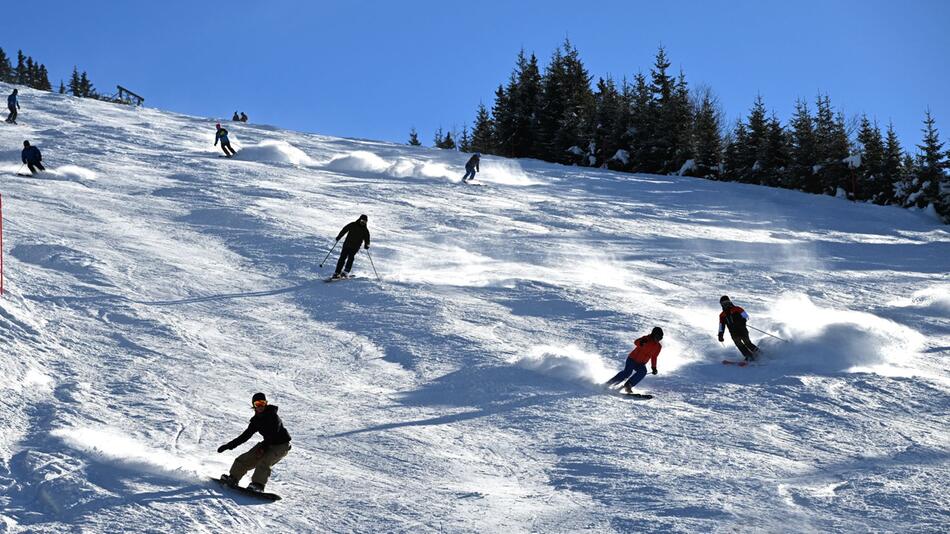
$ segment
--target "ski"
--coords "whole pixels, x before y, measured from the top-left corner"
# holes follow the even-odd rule
[[[236,491],[243,494],[266,500],[274,501],[281,500],[280,496],[276,494],[268,492],[262,492],[251,490],[245,487],[239,486],[233,486],[224,482],[219,478],[210,477],[212,481],[216,482],[222,486]]]
[[[621,396],[629,399],[640,400],[649,400],[654,398],[654,396],[650,394],[646,394],[630,393],[631,394],[623,393],[617,393]]]
[[[748,366],[750,362],[744,360],[740,361],[736,360],[729,360],[727,359],[722,361],[723,364],[728,365],[734,365],[739,367],[743,367]]]

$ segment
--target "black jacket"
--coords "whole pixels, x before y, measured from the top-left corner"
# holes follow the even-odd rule
[[[250,420],[248,427],[243,433],[233,440],[224,445],[222,449],[229,450],[241,445],[252,437],[254,433],[259,433],[264,437],[263,444],[268,445],[284,444],[291,441],[291,437],[284,427],[280,418],[277,414],[278,406],[274,405],[268,405],[263,412],[255,414]]]
[[[368,247],[370,243],[370,233],[366,225],[362,224],[358,220],[345,225],[336,238],[337,242],[345,235],[347,235],[343,245],[343,249],[358,249],[363,242]]]
[[[480,161],[479,155],[473,155],[466,164],[466,169],[474,169],[480,173],[479,165]]]
[[[41,162],[42,158],[41,154],[39,150],[36,146],[31,146],[23,148],[21,155],[23,164],[30,163],[35,164]]]

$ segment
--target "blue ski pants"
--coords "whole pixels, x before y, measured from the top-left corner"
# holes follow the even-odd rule
[[[646,364],[639,363],[631,358],[627,358],[625,366],[623,370],[616,374],[613,378],[608,381],[607,385],[614,385],[621,382],[629,377],[625,385],[631,387],[631,388],[635,386],[646,376],[647,372]]]

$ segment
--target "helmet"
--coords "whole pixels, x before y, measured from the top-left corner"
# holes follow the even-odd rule
[[[29,147],[30,145],[29,141],[28,140],[24,140],[23,145],[25,147]]]
[[[216,123],[216,128],[221,128],[221,124],[220,123]]]
[[[260,392],[256,393],[252,396],[252,403],[257,401],[262,400],[266,401],[266,397],[264,393]]]
[[[480,157],[482,155],[478,152],[477,152],[473,155],[476,157]]]
[[[656,340],[658,341],[663,339],[663,330],[659,327],[654,327],[651,332],[651,336]]]
[[[358,219],[360,221],[368,221],[368,216],[364,214],[361,214]]]

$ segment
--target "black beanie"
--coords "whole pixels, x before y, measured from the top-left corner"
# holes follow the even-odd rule
[[[720,302],[721,304],[725,302],[731,302],[731,299],[727,296],[723,295],[720,299]]]
[[[359,220],[368,221],[368,216],[364,214],[361,214],[358,219]]]
[[[258,401],[258,400],[262,400],[266,401],[266,397],[264,393],[260,392],[253,394],[252,401],[252,403]]]
[[[651,333],[651,336],[658,341],[662,339],[663,337],[663,330],[659,327],[654,327]]]

